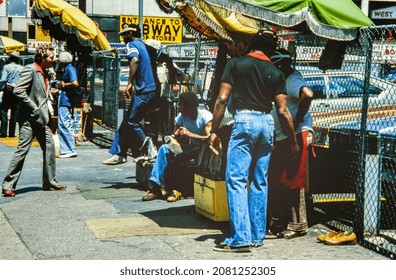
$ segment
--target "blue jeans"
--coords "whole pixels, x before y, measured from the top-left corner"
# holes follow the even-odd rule
[[[151,92],[146,93],[139,95],[135,95],[131,104],[128,114],[129,114],[127,118],[124,118],[119,128],[116,133],[109,151],[112,154],[116,154],[121,156],[126,157],[128,149],[131,148],[133,156],[136,157],[139,149],[143,143],[146,137],[146,135],[142,128],[140,124],[141,120],[145,117],[146,113],[154,108],[154,104],[157,99],[157,94],[155,90]]]
[[[71,109],[67,107],[59,106],[58,109],[58,130],[60,149],[60,153],[63,154],[71,153],[75,153],[76,151],[75,141],[71,130],[72,122],[71,112],[70,111]]]
[[[249,245],[261,245],[266,235],[266,220],[268,185],[268,167],[273,143],[274,123],[273,119],[271,115],[257,112],[237,112],[235,116],[227,154],[226,177],[227,195],[230,218],[230,228],[231,236],[225,239],[225,244],[237,247]],[[247,186],[250,181],[249,194],[247,190]]]
[[[165,177],[165,171],[168,165],[168,159],[167,157],[170,152],[169,145],[167,144],[162,144],[160,148],[150,176],[149,181],[149,187],[151,190],[152,186],[150,182],[150,181],[155,183],[160,186],[164,185]]]
[[[165,182],[165,173],[166,169],[168,166],[168,156],[171,152],[168,144],[162,144],[159,150],[157,157],[150,175],[149,182],[148,187],[149,185],[149,190],[153,188],[151,181],[158,185],[160,186],[164,186]],[[192,149],[197,146],[189,145],[182,145],[182,149],[184,153],[186,153],[192,150]],[[182,173],[181,176],[183,175]]]

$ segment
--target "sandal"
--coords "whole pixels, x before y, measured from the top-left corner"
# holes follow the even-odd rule
[[[168,196],[167,201],[168,202],[176,202],[176,201],[181,199],[181,193],[179,191],[175,190],[173,190],[171,194]]]

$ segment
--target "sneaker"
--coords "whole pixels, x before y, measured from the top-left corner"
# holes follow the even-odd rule
[[[59,155],[59,158],[68,158],[77,157],[77,153],[75,152],[71,152],[73,153],[68,153]]]
[[[144,148],[148,143],[149,139],[152,139],[150,137],[146,137],[142,144],[142,145],[139,149],[141,152]]]
[[[223,243],[222,244],[216,245],[213,249],[214,251],[221,252],[239,253],[247,252],[251,252],[251,246],[248,246],[250,245],[236,247],[227,245]]]
[[[148,158],[152,159],[157,157],[158,152],[157,149],[153,143],[151,138],[149,138],[147,142],[147,154]]]
[[[180,144],[178,142],[174,137],[168,135],[164,137],[164,140],[167,145],[168,144],[170,151],[176,155],[182,153],[183,151]]]
[[[127,162],[126,158],[123,157],[118,155],[113,155],[112,157],[108,159],[103,161],[102,163],[106,165],[115,165],[125,163]]]

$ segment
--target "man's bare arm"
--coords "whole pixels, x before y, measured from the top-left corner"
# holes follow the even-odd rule
[[[275,104],[277,112],[278,117],[283,130],[287,136],[289,140],[290,148],[293,155],[299,151],[299,147],[298,146],[292,117],[286,105],[287,97],[287,95],[283,94],[277,94],[275,97]]]
[[[133,95],[133,90],[132,92],[133,85],[133,81],[135,77],[139,64],[139,58],[137,57],[132,57],[132,59],[130,59],[129,66],[129,76],[128,83],[126,89],[126,93],[129,95],[130,99]]]

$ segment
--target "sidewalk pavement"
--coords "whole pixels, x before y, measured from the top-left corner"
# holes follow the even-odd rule
[[[110,166],[103,165],[102,161],[110,156],[107,149],[100,148],[88,141],[77,147],[78,157],[66,159],[57,159],[57,180],[68,187],[66,191],[47,192],[41,191],[42,156],[40,148],[32,147],[27,157],[17,188],[15,198],[0,197],[0,260],[149,260],[153,259],[172,260],[342,260],[386,260],[388,259],[358,245],[340,246],[329,246],[316,242],[316,236],[325,232],[326,228],[320,224],[313,225],[306,236],[290,240],[278,239],[266,239],[263,246],[248,253],[235,254],[215,252],[211,249],[228,235],[228,222],[214,222],[195,212],[193,198],[183,199],[174,203],[168,203],[164,200],[144,202],[140,199],[145,193],[145,188],[137,184],[135,178],[135,165],[130,157],[125,164]],[[1,163],[0,168],[0,181],[4,178],[7,167],[15,148],[0,144]]]

